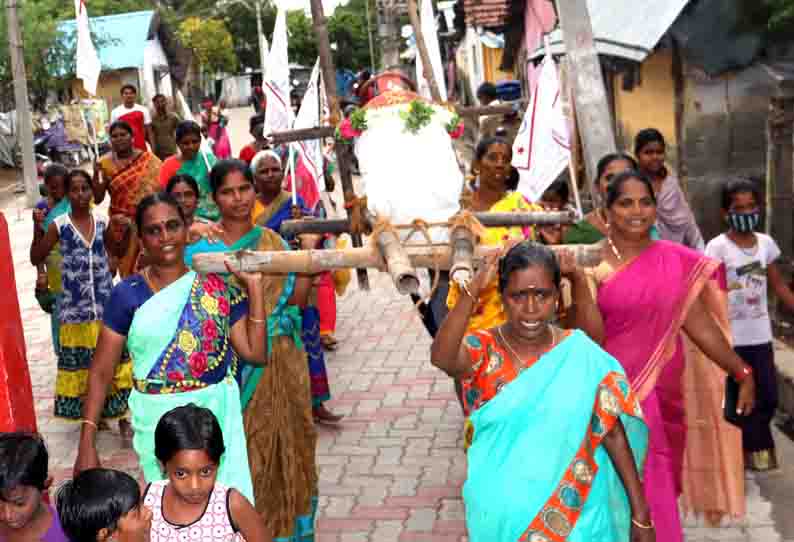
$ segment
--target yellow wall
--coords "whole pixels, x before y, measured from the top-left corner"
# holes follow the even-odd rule
[[[488,82],[496,83],[503,80],[511,80],[516,78],[513,72],[503,72],[498,69],[502,61],[503,49],[490,48],[484,45],[483,46],[483,68],[484,80]]]
[[[106,71],[102,72],[97,87],[97,98],[103,99],[106,103],[109,111],[121,104],[120,90],[122,85],[128,82],[137,85],[138,78],[136,69],[123,69],[125,70]],[[72,94],[77,98],[89,97],[84,89],[80,80],[74,80],[71,85],[72,89]]]
[[[633,152],[633,139],[637,132],[645,128],[652,127],[658,129],[664,136],[668,145],[668,162],[674,165],[677,154],[677,140],[675,122],[675,92],[672,74],[672,53],[668,50],[661,50],[650,55],[640,66],[641,76],[639,82],[631,91],[622,91],[622,75],[614,75],[614,97],[618,144],[625,149]]]

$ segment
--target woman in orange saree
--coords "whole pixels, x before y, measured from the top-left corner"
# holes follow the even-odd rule
[[[118,270],[122,278],[126,278],[137,270],[140,253],[140,244],[134,226],[136,205],[147,195],[160,191],[159,176],[161,162],[152,152],[135,149],[132,144],[132,129],[129,124],[123,121],[116,121],[110,126],[111,152],[100,157],[95,164],[92,185],[95,203],[100,204],[104,199],[106,193],[110,193],[110,218],[122,216],[128,228],[123,245],[115,248],[113,256],[118,259]]]
[[[683,494],[683,509],[703,514],[712,522],[724,515],[741,516],[744,512],[744,497],[741,435],[739,430],[725,422],[721,406],[726,372],[741,382],[737,413],[746,414],[752,410],[755,389],[749,368],[733,351],[725,334],[726,299],[719,283],[721,268],[719,263],[676,243],[652,240],[650,230],[656,218],[654,194],[650,180],[638,171],[620,173],[611,183],[607,199],[609,234],[603,243],[603,262],[591,272],[597,286],[597,302],[604,321],[604,349],[619,360],[640,400],[645,418],[650,430],[648,458],[644,470],[644,484],[659,542],[683,542],[678,499]]]

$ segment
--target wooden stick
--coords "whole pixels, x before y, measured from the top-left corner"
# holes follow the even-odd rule
[[[384,229],[379,232],[376,239],[376,243],[381,256],[385,262],[386,266],[399,293],[404,294],[416,294],[419,290],[419,281],[418,276],[404,248],[394,230],[388,230]]]
[[[299,129],[281,132],[276,132],[269,135],[270,142],[275,145],[283,144],[293,142],[314,139],[322,139],[328,137],[333,137],[335,134],[335,128],[332,126],[318,126],[318,127]]]
[[[472,279],[474,272],[473,258],[475,249],[476,240],[474,234],[469,228],[458,226],[450,233],[450,244],[452,251],[450,273],[450,278],[456,282],[463,284],[467,283]]]
[[[416,0],[407,0],[407,10],[414,32],[418,52],[423,65],[423,77],[428,83],[433,101],[441,105],[443,102],[434,74],[429,53],[424,38]],[[430,0],[421,0],[425,2]]]
[[[194,270],[205,273],[227,273],[225,262],[229,262],[231,268],[246,272],[262,272],[270,274],[281,274],[293,272],[308,273],[318,273],[340,269],[357,268],[369,268],[385,270],[385,263],[376,246],[330,250],[273,251],[269,252],[240,251],[231,253],[211,253],[195,254],[193,261]],[[452,262],[452,250],[449,245],[429,246],[418,246],[406,245],[404,248],[413,267],[446,270],[450,269]],[[557,245],[548,247],[555,252],[569,251],[573,252],[578,265],[585,267],[593,267],[599,264],[602,258],[600,244],[593,245]],[[473,262],[478,265],[491,253],[499,253],[504,249],[500,246],[480,246],[475,247]]]
[[[516,112],[515,103],[492,106],[486,106],[466,107],[456,106],[455,110],[458,115],[462,117],[476,117],[503,114],[508,114]],[[517,102],[520,107],[525,105],[525,102]]]
[[[564,211],[560,212],[492,213],[473,213],[484,227],[513,227],[517,226],[571,224],[575,223],[577,219],[575,213]],[[349,221],[345,219],[324,220],[308,219],[282,221],[281,234],[290,237],[295,235],[307,233],[314,234],[341,234],[350,232]],[[407,228],[412,226],[406,225],[394,227],[399,228]]]

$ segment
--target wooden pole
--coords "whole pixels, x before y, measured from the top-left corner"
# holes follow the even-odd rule
[[[606,154],[616,152],[617,148],[600,62],[595,46],[591,21],[587,6],[586,0],[556,0],[557,7],[566,53],[569,59],[570,75],[574,92],[575,110],[582,138],[585,164],[589,180],[595,178],[597,162]]]
[[[310,0],[311,11],[325,89],[333,126],[342,119],[336,85],[336,76],[322,0]],[[346,204],[354,201],[356,197],[352,178],[350,149],[348,145],[336,140],[335,147],[338,168]],[[369,290],[369,280],[365,269],[361,269],[356,272],[359,286],[362,290]],[[361,247],[363,243],[360,234],[351,235],[354,247]],[[353,211],[347,204],[346,207],[349,219]]]
[[[322,139],[328,137],[333,137],[335,134],[335,127],[331,126],[318,126],[318,127],[299,129],[282,132],[277,132],[271,133],[268,137],[272,144],[277,145],[313,139]]]
[[[420,284],[418,276],[408,256],[395,231],[384,229],[377,235],[376,242],[379,251],[386,268],[390,274],[394,284],[400,294],[414,294],[418,293]]]
[[[429,53],[424,38],[416,0],[407,0],[407,7],[408,13],[414,32],[418,53],[421,59],[423,66],[423,76],[428,83],[433,101],[441,105],[443,102],[437,83],[435,79]],[[421,0],[425,2],[430,0]]]
[[[450,279],[460,284],[468,283],[472,278],[474,274],[474,267],[473,260],[476,243],[475,234],[467,227],[458,226],[453,229],[450,235],[451,258],[450,271]]]
[[[234,269],[246,272],[261,272],[269,274],[281,274],[293,272],[310,273],[318,273],[340,269],[359,268],[371,268],[386,271],[386,265],[378,249],[372,246],[367,247],[330,250],[262,251],[240,251],[229,253],[206,253],[194,255],[193,266],[195,270],[204,273],[227,273],[226,262]],[[417,246],[404,244],[404,249],[413,267],[446,270],[451,269],[452,259],[452,248],[448,245]],[[595,267],[602,261],[602,250],[600,244],[593,245],[558,245],[547,247],[556,253],[568,251],[573,253],[579,266],[586,267]],[[473,262],[478,265],[490,254],[502,252],[503,247],[479,245],[474,249]]]

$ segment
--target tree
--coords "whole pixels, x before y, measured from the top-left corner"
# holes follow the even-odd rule
[[[205,72],[213,73],[220,72],[235,72],[237,65],[237,60],[234,51],[232,38],[223,21],[216,19],[201,19],[197,17],[188,17],[180,23],[177,32],[178,38],[185,46],[190,48]]]
[[[330,41],[336,44],[336,50],[334,54],[334,60],[337,68],[346,68],[356,70],[370,65],[368,35],[369,29],[366,17],[366,3],[370,0],[350,0],[346,5],[337,7],[335,11],[328,21],[328,28]],[[374,2],[370,2],[370,14],[375,13]],[[372,59],[374,64],[377,65],[377,59]]]

